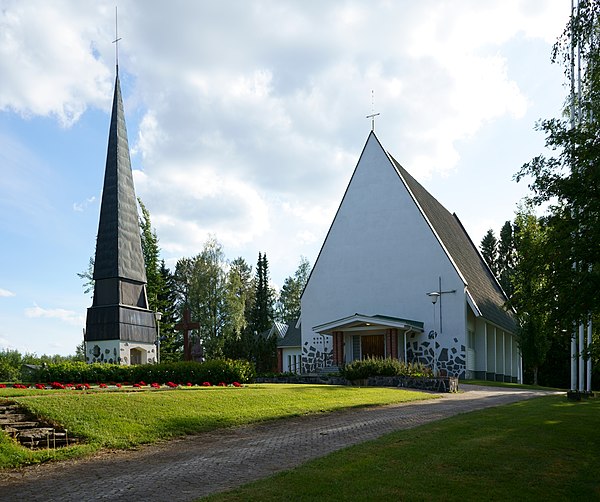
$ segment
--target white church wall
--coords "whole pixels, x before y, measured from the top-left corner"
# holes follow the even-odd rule
[[[368,315],[386,315],[424,322],[425,334],[410,338],[409,349],[422,354],[432,348],[432,343],[427,337],[431,330],[438,331],[438,356],[445,349],[452,358],[462,360],[464,365],[466,345],[465,295],[463,282],[409,194],[403,183],[375,138],[371,135],[314,268],[302,298],[302,332],[303,354],[308,370],[311,365],[309,343],[315,337],[311,327],[358,313]],[[440,276],[443,291],[457,290],[453,293],[443,294],[435,309],[435,325],[434,320],[434,307],[426,293],[438,290]],[[442,309],[442,325],[440,330],[440,304]]]
[[[87,341],[85,344],[86,362],[91,363],[103,363],[127,365],[132,364],[131,353],[132,349],[138,350],[140,357],[139,364],[152,364],[156,363],[156,348],[153,344],[136,342],[126,342],[119,340],[99,340],[95,341]]]

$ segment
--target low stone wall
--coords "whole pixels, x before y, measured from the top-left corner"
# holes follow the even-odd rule
[[[370,377],[364,380],[360,380],[350,381],[342,377],[330,376],[320,376],[294,375],[292,376],[264,377],[255,378],[256,383],[272,383],[305,384],[344,385],[363,386],[408,388],[438,392],[443,393],[454,392],[458,392],[458,377],[439,377],[435,378],[409,377],[405,377],[397,376],[393,377],[385,376]]]

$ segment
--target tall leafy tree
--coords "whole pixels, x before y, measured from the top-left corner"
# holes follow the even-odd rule
[[[276,314],[279,321],[285,322],[289,322],[300,317],[301,309],[301,296],[310,274],[311,268],[310,262],[306,258],[302,256],[299,264],[293,276],[290,276],[285,279],[279,295]]]
[[[214,237],[210,237],[205,244],[200,254],[196,256],[193,262],[193,275],[191,284],[190,299],[191,310],[200,324],[200,332],[206,358],[218,358],[223,356],[224,332],[224,327],[227,317],[225,311],[225,288],[226,278],[225,267],[226,263],[222,246]]]
[[[239,257],[231,262],[227,276],[225,299],[227,320],[224,331],[224,343],[223,352],[226,357],[235,358],[249,358],[252,348],[252,338],[246,336],[248,323],[247,321],[254,297],[252,274],[252,269],[243,258]]]
[[[519,327],[517,334],[517,339],[525,367],[531,369],[533,373],[534,384],[538,385],[538,370],[544,364],[555,330],[549,315],[551,299],[548,295],[548,283],[552,280],[550,268],[545,257],[545,249],[547,245],[547,232],[542,220],[538,219],[532,212],[522,211],[517,216],[515,223],[516,232],[514,236],[517,252],[513,271],[511,276],[513,293],[510,299],[510,305],[515,309]]]
[[[489,229],[485,236],[483,238],[480,244],[480,250],[483,257],[494,275],[497,275],[497,251],[498,242],[496,238],[492,229]]]
[[[554,47],[553,61],[564,63],[566,77],[570,79],[577,70],[571,63],[571,45],[578,45],[581,57],[581,93],[576,85],[564,117],[542,120],[536,127],[546,135],[546,145],[552,152],[552,156],[539,155],[523,166],[516,176],[517,182],[527,177],[532,194],[530,199],[533,204],[547,207],[548,244],[545,251],[546,260],[553,268],[552,296],[553,304],[549,311],[571,336],[572,326],[592,315],[597,318],[600,313],[600,195],[600,129],[598,121],[600,114],[600,2],[596,0],[580,0],[578,13],[572,16],[563,34]]]

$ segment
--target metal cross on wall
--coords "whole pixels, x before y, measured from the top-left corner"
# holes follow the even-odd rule
[[[183,312],[183,319],[173,327],[177,330],[183,332],[184,344],[184,361],[191,361],[191,349],[189,341],[189,331],[195,329],[200,329],[200,325],[199,322],[192,322],[190,312],[188,308],[185,308]]]

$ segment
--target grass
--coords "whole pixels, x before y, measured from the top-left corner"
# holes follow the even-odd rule
[[[6,389],[0,389],[0,403],[5,396],[22,405],[43,419],[67,428],[70,434],[83,438],[87,444],[56,451],[57,459],[86,455],[101,448],[130,448],[139,445],[220,428],[311,413],[328,412],[344,408],[380,405],[432,398],[433,396],[417,392],[386,388],[362,388],[339,386],[299,385],[275,385],[264,384],[235,388],[210,387],[157,391],[89,391],[57,390],[49,391]],[[55,453],[30,451],[17,445],[0,433],[0,468],[13,467],[52,459]]]
[[[210,502],[237,501],[305,501],[320,500],[337,501],[354,500],[369,501],[390,500],[417,501],[542,500],[600,500],[600,485],[598,477],[598,462],[600,458],[600,439],[598,433],[600,422],[600,399],[569,403],[562,396],[540,398],[462,415],[413,429],[387,435],[377,440],[342,450],[294,469],[235,490],[207,498]]]
[[[539,390],[567,390],[563,389],[551,387],[546,387],[538,385],[527,384],[523,384],[504,382],[500,382],[484,380],[460,380],[459,387],[464,384],[469,385],[475,385],[495,387],[500,387],[517,388]]]

